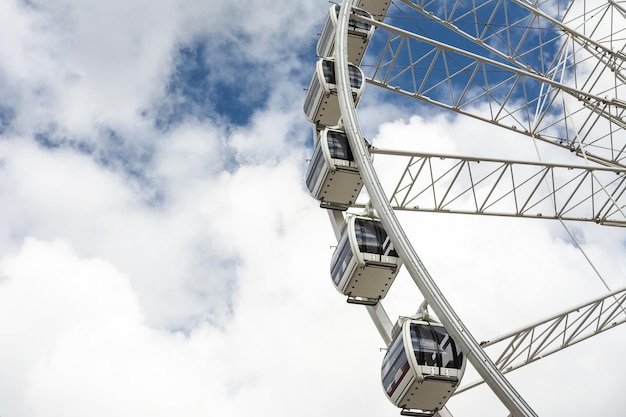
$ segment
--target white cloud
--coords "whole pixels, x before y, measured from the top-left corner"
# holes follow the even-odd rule
[[[303,65],[291,55],[298,53],[302,38],[309,37],[314,43],[313,26],[317,21],[310,19],[302,20],[302,15],[323,15],[323,11],[309,3],[282,7],[260,1],[243,4],[233,3],[186,3],[164,0],[157,3],[148,1],[80,2],[66,0],[55,2],[20,4],[9,2],[3,5],[2,14],[7,23],[2,30],[12,41],[0,46],[0,73],[13,88],[8,90],[9,105],[20,108],[14,127],[26,133],[56,128],[58,134],[86,139],[101,127],[120,127],[131,123],[136,126],[142,123],[141,113],[149,109],[152,102],[164,94],[177,48],[199,38],[212,37],[207,46],[212,66],[211,76],[218,80],[245,80],[250,77],[263,79],[264,83],[251,83],[250,86],[267,84],[273,77]],[[274,63],[280,56],[284,66],[268,73],[255,73],[253,68],[246,69],[244,75],[233,71],[233,56],[250,63]],[[275,37],[282,37],[285,41],[276,49]],[[301,20],[299,25],[286,24],[296,19]],[[272,17],[263,19],[264,13]]]
[[[167,74],[167,65],[173,41],[172,35],[176,26],[176,16],[165,3],[156,8],[152,3],[96,2],[73,2],[64,1],[42,4],[22,4],[7,11],[6,17],[21,23],[19,31],[10,35],[14,42],[6,43],[0,52],[6,76],[13,81],[19,81],[15,90],[19,97],[18,129],[28,132],[44,129],[50,124],[58,125],[64,131],[79,136],[91,134],[94,125],[118,124],[137,120],[137,114],[148,98],[158,92]]]
[[[59,241],[49,243],[29,238],[16,256],[4,257],[1,264],[0,307],[3,319],[0,323],[2,365],[3,414],[63,416],[96,415],[134,415],[138,414],[169,415],[174,412],[184,415],[248,415],[253,404],[257,412],[284,414],[304,404],[303,415],[311,416],[343,409],[371,409],[371,403],[355,405],[361,395],[356,391],[342,393],[362,373],[368,377],[369,385],[377,388],[377,341],[366,320],[357,320],[356,308],[346,304],[340,317],[331,305],[343,305],[331,287],[326,266],[317,262],[305,270],[299,262],[288,260],[294,250],[309,249],[308,241],[301,241],[300,247],[293,247],[293,238],[273,245],[272,257],[246,256],[248,262],[241,272],[242,283],[237,303],[237,316],[222,330],[201,325],[187,335],[154,329],[146,325],[129,279],[105,260],[79,258],[67,243]],[[314,236],[315,225],[300,223],[289,229],[288,234]],[[370,349],[356,349],[352,342],[368,343]],[[316,258],[327,250],[319,244]],[[343,366],[351,371],[337,373]],[[381,406],[384,410],[385,401],[374,401]]]

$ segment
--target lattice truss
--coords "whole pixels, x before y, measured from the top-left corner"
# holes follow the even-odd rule
[[[372,84],[557,145],[605,165],[626,167],[626,71],[624,64],[626,57],[626,2],[599,0],[595,1],[535,0],[427,0],[395,0],[384,23],[375,22],[378,39],[384,39],[380,54],[367,56],[362,66]]]
[[[520,368],[537,360],[587,339],[626,322],[626,313],[623,306],[626,300],[626,289],[620,289],[595,300],[582,304],[564,312],[506,335],[487,341],[481,342],[481,346],[493,349],[496,365],[504,373]],[[465,385],[457,390],[458,394],[483,382],[477,381]]]
[[[600,224],[626,226],[626,178],[623,171],[612,168],[525,162],[519,161],[461,157],[383,150],[372,148],[369,152],[377,154],[376,158],[393,158],[393,166],[403,167],[398,183],[389,198],[393,209],[406,210],[521,217],[534,217],[595,222]]]

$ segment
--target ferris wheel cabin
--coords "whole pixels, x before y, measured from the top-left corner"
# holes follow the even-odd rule
[[[331,260],[331,277],[337,290],[348,297],[348,302],[353,303],[374,305],[381,299],[385,297],[397,274],[401,265],[401,261],[380,221],[365,217],[354,216],[347,218],[336,249]]]
[[[311,195],[320,202],[320,207],[338,210],[345,210],[354,204],[363,186],[363,182],[353,155],[345,132],[335,129],[324,128],[320,133],[306,176],[306,185]]]
[[[334,126],[338,125],[341,115],[339,104],[335,74],[335,63],[333,58],[320,58],[316,64],[312,79],[309,86],[304,106],[304,110],[306,118],[317,126]],[[361,97],[364,87],[364,75],[361,69],[357,66],[349,64],[349,76],[352,95],[355,106],[357,105]]]
[[[381,376],[383,387],[387,396],[392,403],[403,409],[403,414],[412,415],[431,415],[442,408],[454,392],[460,381],[464,372],[465,362],[463,354],[457,349],[456,345],[444,327],[440,323],[411,319],[404,319],[398,322],[396,335],[383,360]]]
[[[349,19],[348,34],[348,42],[347,46],[348,52],[348,61],[359,66],[375,28],[370,24],[359,21],[351,18]],[[340,9],[340,5],[334,3],[330,8],[322,33],[317,45],[317,55],[321,57],[330,57],[334,55],[335,39],[335,31]],[[356,8],[351,8],[351,16],[358,15],[366,17],[371,19],[372,17],[367,11]]]

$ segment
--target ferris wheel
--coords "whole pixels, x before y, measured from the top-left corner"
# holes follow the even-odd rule
[[[443,1],[421,0],[347,0],[331,6],[317,48],[318,58],[304,105],[305,116],[313,125],[315,148],[306,177],[307,188],[329,215],[338,243],[331,261],[331,282],[349,303],[364,305],[387,347],[381,370],[383,391],[404,416],[451,416],[445,404],[453,396],[485,382],[513,417],[538,415],[503,375],[626,322],[626,289],[608,289],[603,295],[504,335],[478,343],[423,264],[397,218],[396,212],[426,212],[542,219],[559,222],[567,229],[564,221],[597,223],[597,227],[612,228],[626,225],[626,20],[626,2],[610,0],[472,0]],[[565,162],[528,161],[509,158],[439,154],[374,148],[363,136],[356,108],[363,96],[366,83],[389,92],[391,100],[406,98],[419,110],[439,108],[489,124],[540,146],[554,149],[570,158]],[[425,301],[393,323],[382,306],[401,269],[406,269]],[[378,155],[395,158],[399,174],[386,191],[371,160]],[[469,363],[481,379],[467,383],[462,380]]]

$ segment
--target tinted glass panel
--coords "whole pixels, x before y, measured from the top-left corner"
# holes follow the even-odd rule
[[[418,364],[423,365],[460,369],[462,365],[462,354],[456,351],[455,343],[444,328],[439,326],[433,326],[416,323],[412,323],[410,330],[412,344]]]
[[[334,61],[328,60],[323,60],[322,64],[323,74],[325,79],[327,83],[332,84],[336,84],[335,72]],[[349,76],[351,87],[357,89],[361,87],[362,83],[362,74],[359,68],[353,65],[349,65],[348,69],[349,71]]]
[[[383,386],[389,396],[393,395],[399,384],[407,373],[410,367],[406,353],[403,344],[403,339],[400,335],[394,342],[383,360],[381,375]]]
[[[462,354],[458,353],[454,342],[447,332],[443,327],[430,326],[434,334],[438,344],[441,357],[441,367],[460,369],[462,365]]]
[[[325,59],[322,63],[323,74],[325,79],[327,83],[334,84],[336,84],[335,78],[334,61],[326,60]]]
[[[319,142],[315,149],[314,155],[309,165],[306,181],[306,184],[309,191],[312,192],[315,185],[324,165],[323,153],[322,153]]]
[[[410,325],[411,342],[417,361],[419,365],[436,366],[440,366],[438,351],[438,345],[434,335],[431,331],[430,326],[415,323]]]
[[[348,238],[347,228],[345,228],[331,261],[331,277],[336,286],[338,285],[352,257],[352,253]]]
[[[364,30],[369,30],[371,26],[370,24],[352,19],[351,20],[350,18],[349,23],[350,28],[356,28]],[[373,17],[370,14],[365,11],[358,9],[353,9],[352,13],[356,15],[363,16],[369,18]]]
[[[354,158],[350,148],[346,134],[341,132],[332,131],[328,131],[327,136],[327,141],[331,157],[336,159],[340,159],[350,161],[354,161]]]
[[[381,255],[392,256],[397,257],[398,255],[393,246],[388,236],[379,221],[357,218],[355,221],[355,228],[356,238],[359,246],[359,250],[363,253],[371,253]]]
[[[318,78],[315,73],[314,76],[310,84],[306,98],[304,106],[304,111],[306,115],[312,117],[313,107],[318,104],[317,99],[319,94],[322,87]]]
[[[358,67],[357,67],[353,65],[349,65],[348,70],[349,68],[349,76],[351,87],[357,89],[361,87],[362,83],[362,74]]]
[[[370,30],[371,25],[367,23],[358,21],[354,19],[349,19],[349,29],[360,28],[358,29]],[[358,9],[353,9],[351,14],[354,14],[366,17],[371,18],[371,15],[365,11]],[[334,6],[335,10],[336,16],[339,17],[340,5],[337,4]]]

